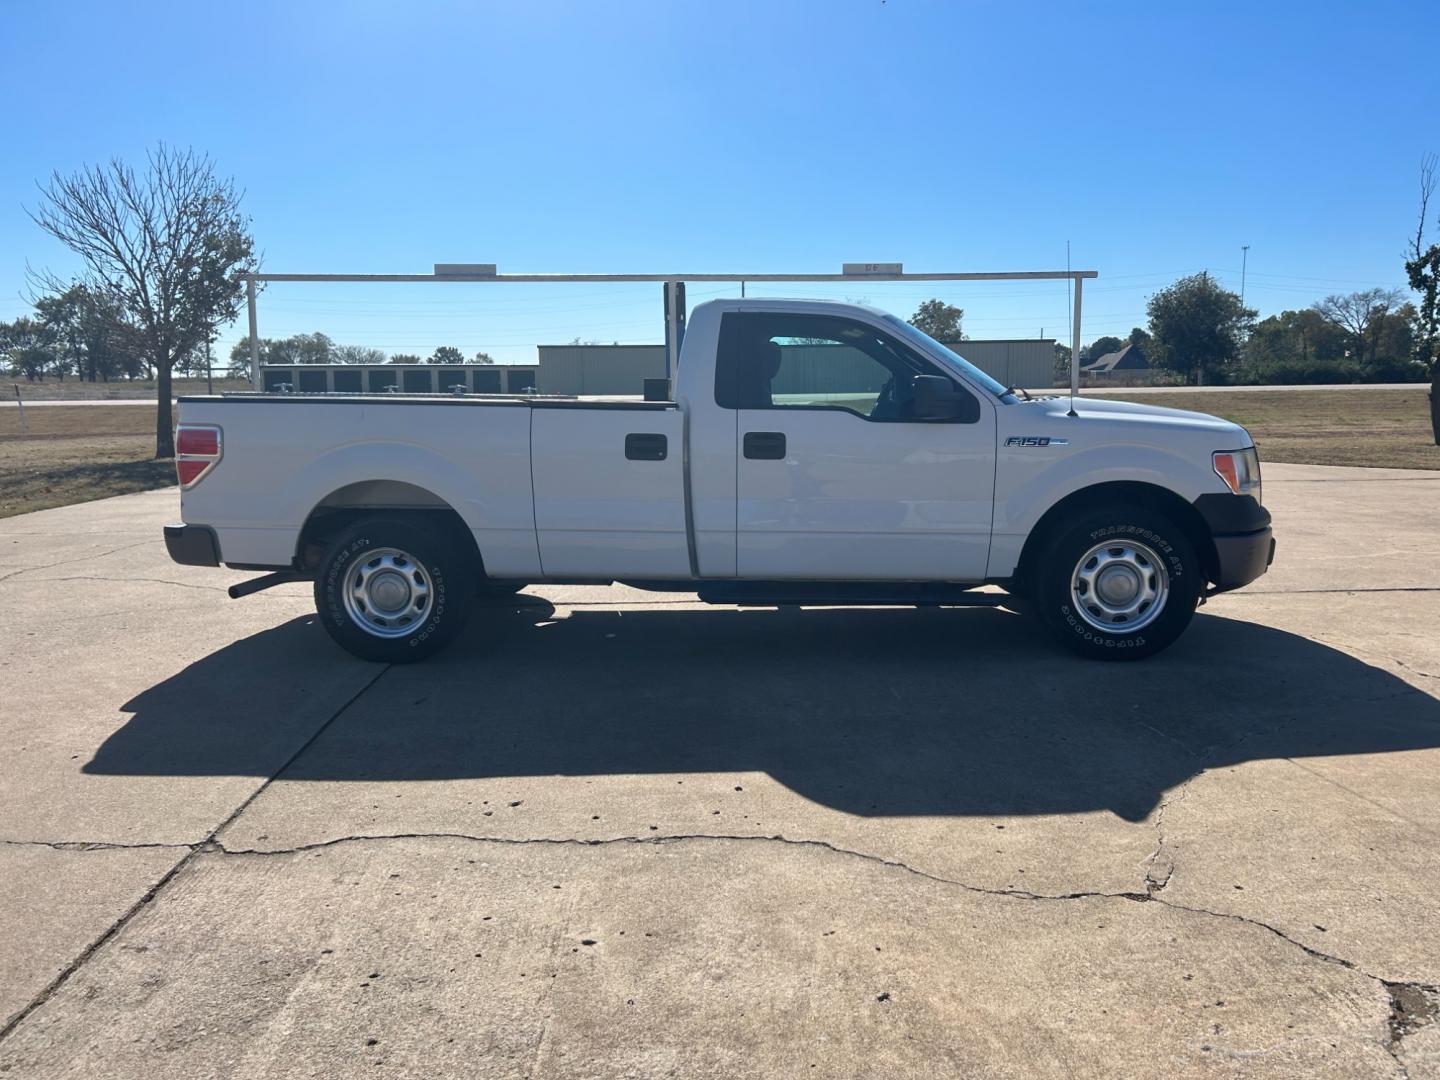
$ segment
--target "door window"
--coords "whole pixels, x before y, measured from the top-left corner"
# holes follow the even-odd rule
[[[904,421],[912,418],[911,380],[917,375],[943,375],[932,364],[888,334],[858,321],[830,316],[782,313],[728,313],[723,317],[717,358],[716,401],[722,407],[740,409],[841,409],[875,421]]]

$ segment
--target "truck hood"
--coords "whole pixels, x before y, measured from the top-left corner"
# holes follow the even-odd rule
[[[1075,399],[1076,417],[1069,417],[1071,398],[1067,397],[1047,397],[1015,406],[1015,422],[1024,425],[1025,410],[1036,410],[1044,415],[1049,429],[1059,435],[1059,425],[1080,423],[1087,428],[1104,426],[1112,428],[1118,437],[1138,436],[1141,431],[1133,429],[1146,427],[1155,432],[1210,434],[1228,445],[1216,449],[1238,448],[1254,443],[1244,428],[1237,424],[1205,413],[1113,400],[1081,396]]]

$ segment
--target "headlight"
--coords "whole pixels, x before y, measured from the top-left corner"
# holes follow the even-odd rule
[[[1257,502],[1261,502],[1261,477],[1258,453],[1253,446],[1241,450],[1215,452],[1212,457],[1214,471],[1227,485],[1233,493],[1253,495]]]

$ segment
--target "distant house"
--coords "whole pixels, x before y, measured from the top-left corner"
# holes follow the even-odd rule
[[[1082,371],[1091,375],[1107,375],[1113,373],[1147,371],[1151,366],[1142,349],[1138,345],[1130,344],[1120,350],[1108,353],[1082,366]]]

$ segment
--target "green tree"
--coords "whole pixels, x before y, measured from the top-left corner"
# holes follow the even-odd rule
[[[1054,375],[1056,385],[1068,386],[1070,381],[1070,361],[1072,351],[1070,347],[1057,342],[1054,346]]]
[[[430,364],[464,364],[464,355],[459,349],[451,346],[439,346],[426,362]]]
[[[240,214],[241,196],[232,181],[217,178],[210,158],[160,145],[148,155],[148,168],[140,174],[118,159],[65,176],[56,171],[42,190],[42,203],[30,216],[40,227],[75,251],[87,265],[91,285],[113,298],[127,320],[132,323],[157,374],[156,457],[174,456],[171,375],[176,361],[203,345],[215,326],[233,319],[239,311],[245,275],[258,267],[248,220]]]
[[[1138,327],[1133,328],[1128,337],[1128,343],[1148,352],[1151,345],[1151,336],[1145,329]]]
[[[325,364],[336,362],[336,353],[339,347],[321,331],[308,334],[299,334],[280,339],[260,338],[257,342],[258,362],[263,366],[306,364]],[[233,345],[229,357],[229,373],[234,377],[250,377],[250,345],[247,337]]]
[[[1248,377],[1261,382],[1350,381],[1357,373],[1345,356],[1347,340],[1344,330],[1312,308],[1300,310],[1288,310],[1266,317],[1252,328],[1245,347],[1245,363]]]
[[[52,368],[62,380],[67,370],[73,370],[78,375],[82,374],[86,365],[86,327],[89,293],[82,284],[74,284],[61,293],[41,297],[34,301],[36,316],[49,329],[56,350],[56,361]]]
[[[1370,375],[1377,381],[1403,381],[1422,378],[1429,374],[1414,359],[1415,344],[1419,322],[1419,313],[1414,304],[1407,301],[1379,319],[1374,331],[1375,349]]]
[[[424,362],[421,357],[415,354],[402,353],[398,353],[391,356],[389,362],[391,364],[419,364]]]
[[[1159,366],[1184,376],[1189,383],[1202,386],[1219,378],[1239,358],[1245,333],[1256,315],[1255,310],[1244,307],[1238,295],[1221,287],[1206,271],[1178,280],[1151,298],[1147,306],[1152,342],[1150,359]]]
[[[936,297],[922,302],[908,321],[914,326],[939,342],[953,342],[963,340],[962,323],[964,312],[961,308],[948,304]]]
[[[316,332],[309,334],[298,334],[277,343],[277,354],[283,358],[272,362],[300,364],[327,364],[332,362],[332,351],[335,347],[333,340],[321,332]]]
[[[1082,350],[1082,362],[1092,362],[1107,354],[1119,351],[1125,347],[1126,341],[1114,336],[1102,336],[1094,341],[1086,348]]]
[[[1416,233],[1407,253],[1405,267],[1410,287],[1419,295],[1411,355],[1432,380],[1429,398],[1433,441],[1440,446],[1440,294],[1440,243],[1426,244],[1426,224],[1429,202],[1436,189],[1436,156],[1431,154],[1422,159],[1420,170],[1421,190],[1420,209]]]
[[[28,381],[43,380],[46,372],[55,363],[56,355],[53,331],[40,320],[28,317],[21,317],[9,323],[0,323],[0,353],[13,373],[24,376]]]
[[[483,351],[479,351],[475,355],[473,362],[476,364],[491,365],[495,363],[491,355]]]
[[[232,347],[229,354],[228,375],[233,378],[248,378],[252,377],[250,344],[248,338],[236,342]],[[261,338],[258,343],[259,351],[262,364],[266,362],[267,346],[271,343],[266,339]]]
[[[125,319],[123,312],[113,298],[82,283],[75,286],[83,359],[83,370],[77,373],[92,382],[120,377],[135,378],[141,375],[145,366],[142,344],[135,327]]]

